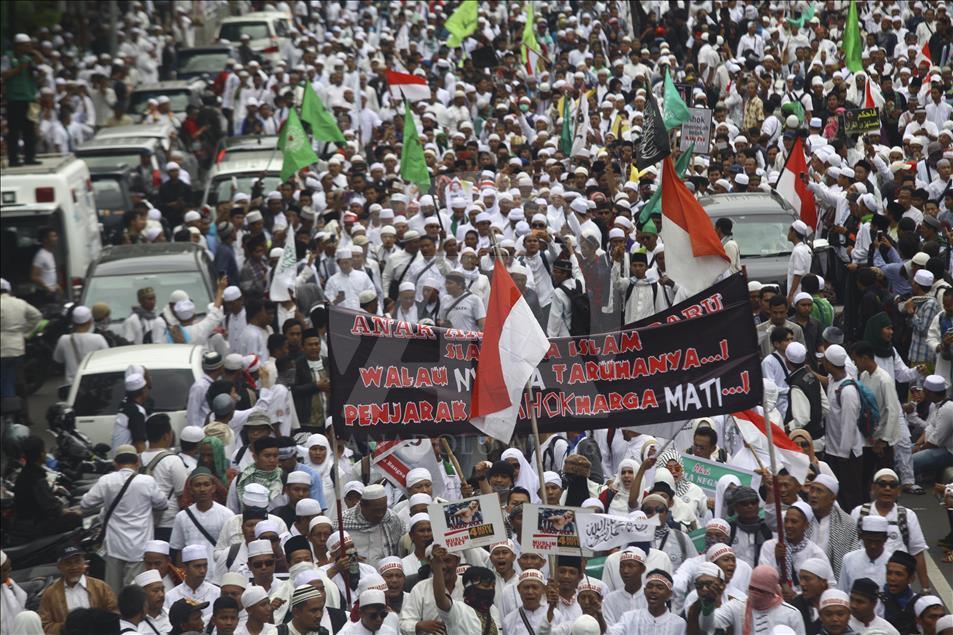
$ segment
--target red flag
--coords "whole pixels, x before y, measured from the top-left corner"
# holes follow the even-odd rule
[[[677,174],[670,156],[663,160],[661,191],[661,205],[663,216],[661,235],[666,251],[666,272],[687,295],[697,293],[714,283],[727,268],[730,261],[708,215],[695,197],[687,188]]]
[[[779,464],[802,483],[805,479],[809,468],[810,461],[808,456],[788,436],[780,426],[772,423],[771,427],[775,456]],[[745,441],[763,464],[768,457],[767,435],[764,416],[754,410],[746,410],[732,414]],[[737,467],[743,467],[734,459],[739,459],[742,464],[747,467],[755,467],[746,463],[743,457],[736,455],[732,462]]]
[[[387,69],[387,82],[393,95],[397,97],[401,95],[411,102],[426,100],[431,97],[431,91],[426,78],[418,75],[399,72]],[[395,95],[395,88],[397,92]]]
[[[808,169],[802,140],[799,136],[795,141],[774,189],[786,200],[790,202],[799,215],[799,218],[815,231],[818,219],[815,199],[801,176],[807,175]]]
[[[864,108],[874,108],[876,107],[871,90],[871,80],[869,78],[865,82],[865,95]]]
[[[486,434],[507,443],[511,439],[518,415],[523,390],[538,364],[549,350],[549,341],[536,320],[528,304],[511,278],[502,262],[497,261],[494,267],[489,302],[475,380],[471,393],[471,423]]]

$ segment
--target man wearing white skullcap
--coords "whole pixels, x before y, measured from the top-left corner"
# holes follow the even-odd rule
[[[344,539],[342,544],[341,531],[335,527],[330,534],[326,542],[327,553],[329,564],[322,566],[321,569],[325,574],[337,587],[340,593],[341,607],[349,611],[358,598],[359,581],[370,577],[379,575],[375,567],[365,562],[361,553],[357,551],[359,573],[357,582],[352,580],[352,588],[350,592],[352,606],[346,606],[347,591],[344,575],[337,569],[337,561],[355,551],[354,543],[349,531],[343,531]]]
[[[813,256],[810,246],[806,242],[808,235],[814,231],[802,221],[797,219],[791,226],[788,232],[788,240],[794,245],[789,260],[787,276],[787,299],[789,305],[793,305],[794,298],[801,290],[800,282],[803,277],[810,273]]]
[[[823,547],[836,577],[839,573],[843,556],[855,547],[857,541],[856,522],[851,518],[849,513],[840,508],[836,503],[839,486],[837,479],[827,474],[821,473],[816,476],[813,481],[807,484],[810,506],[815,516],[808,535],[814,543]]]
[[[819,610],[822,632],[832,635],[839,635],[843,633],[852,632],[849,627],[850,613],[850,599],[847,593],[838,589],[828,589],[821,595],[819,603]]]
[[[948,467],[953,466],[953,404],[947,399],[949,392],[949,382],[944,377],[935,374],[927,377],[923,383],[923,389],[926,400],[932,404],[930,413],[925,423],[924,430],[916,445],[916,450],[913,456],[913,466],[915,474],[939,474]]]
[[[837,588],[849,593],[855,580],[866,578],[872,579],[878,584],[878,588],[882,588],[886,582],[886,565],[892,553],[884,548],[887,540],[889,525],[886,519],[880,516],[868,515],[860,519],[858,530],[861,547],[846,554],[843,559],[838,577]]]
[[[157,569],[148,569],[135,577],[134,583],[143,589],[146,594],[145,614],[141,626],[145,626],[143,632],[154,633],[168,633],[171,629],[164,603],[166,592],[163,579]]]
[[[288,528],[285,522],[278,516],[268,513],[266,509],[269,503],[269,490],[259,483],[248,483],[241,498],[243,512],[228,519],[222,528],[215,547],[217,555],[228,551],[231,545],[244,545],[244,540],[242,528],[243,516],[248,514],[249,509],[255,510],[259,512],[255,517],[272,521],[277,525],[279,536],[288,532]],[[219,568],[218,573],[224,573],[225,569]]]
[[[70,315],[72,327],[72,332],[60,336],[53,352],[53,361],[65,366],[65,383],[72,384],[79,364],[88,353],[109,348],[108,341],[101,335],[93,332],[94,324],[91,311],[87,306],[77,305],[72,310]]]
[[[220,595],[220,588],[206,580],[210,564],[207,559],[207,550],[205,545],[199,544],[190,544],[183,548],[181,554],[184,576],[183,582],[174,588],[166,594],[165,607],[167,611],[177,600],[184,599],[196,604],[209,603],[203,611],[203,621],[207,621],[212,611],[211,605]]]
[[[329,302],[340,308],[344,308],[356,310],[360,309],[360,296],[362,292],[367,291],[376,292],[373,282],[364,270],[355,270],[353,265],[351,248],[340,248],[334,253],[338,271],[329,277],[324,288],[325,295]]]
[[[387,556],[397,555],[401,536],[404,532],[403,523],[395,512],[389,508],[386,492],[382,485],[373,484],[365,487],[359,505],[344,511],[343,518],[344,525],[349,531],[357,551],[371,567],[376,567],[379,560]]]
[[[800,589],[797,579],[797,572],[804,561],[810,558],[828,559],[823,549],[807,537],[807,532],[814,517],[810,505],[798,499],[785,511],[784,532],[785,538],[783,548],[779,546],[778,540],[774,538],[766,541],[762,546],[758,564],[776,567],[780,570],[782,566],[787,573],[786,578],[792,582],[792,586],[796,591]]]
[[[5,552],[0,551],[0,590],[0,629],[5,635],[14,633],[13,627],[14,619],[18,613],[26,609],[27,594],[10,576],[13,570],[12,562]]]

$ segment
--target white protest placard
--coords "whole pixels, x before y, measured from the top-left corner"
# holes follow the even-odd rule
[[[689,108],[691,118],[681,126],[680,151],[687,151],[694,144],[694,154],[708,154],[711,138],[712,110],[704,108]]]
[[[633,542],[647,542],[652,540],[658,521],[657,517],[633,519],[629,517],[588,512],[581,512],[576,515],[576,521],[580,543],[583,548],[596,552],[609,550],[617,547],[621,547]]]
[[[521,547],[523,551],[534,553],[544,556],[553,555],[562,555],[579,556],[581,552],[577,530],[576,517],[582,511],[581,508],[530,504],[523,504]]]
[[[431,519],[434,542],[443,544],[449,552],[457,552],[472,548],[487,546],[507,539],[499,498],[497,494],[488,494],[445,503],[433,503],[428,506],[428,513]]]

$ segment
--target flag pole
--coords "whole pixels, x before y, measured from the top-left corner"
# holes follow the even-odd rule
[[[338,444],[336,436],[335,427],[332,422],[332,425],[328,427],[330,431],[330,438],[334,460],[333,467],[334,472],[333,475],[334,492],[336,503],[337,520],[340,534],[342,556],[344,554],[345,544],[345,536],[343,524],[343,505],[341,495]],[[345,582],[345,589],[347,605],[350,610],[352,602],[349,571],[339,571]]]
[[[778,527],[778,544],[784,546],[783,516],[782,512],[779,486],[777,478],[777,471],[776,454],[773,442],[773,425],[769,417],[766,397],[764,397],[762,403],[763,415],[765,423],[765,429],[769,454],[770,470],[772,481],[772,486],[777,527]],[[780,580],[782,584],[788,583],[788,572],[785,565],[780,567],[781,573]]]

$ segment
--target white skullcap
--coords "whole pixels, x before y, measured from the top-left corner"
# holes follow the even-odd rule
[[[814,520],[814,514],[809,504],[803,501],[798,500],[789,507],[788,509],[796,508],[803,514],[809,523]]]
[[[139,390],[146,385],[146,381],[143,375],[138,373],[133,373],[133,374],[126,376],[124,382],[126,392],[131,392]]]
[[[600,635],[601,629],[597,620],[588,614],[584,614],[576,618],[572,624],[571,629],[571,635]]]
[[[154,569],[150,569],[139,574],[134,578],[134,582],[138,587],[144,588],[149,585],[157,582],[162,583],[162,578],[158,570]]]
[[[562,488],[562,479],[558,473],[551,471],[545,471],[543,475],[543,480],[546,485],[551,483],[557,485]]]
[[[597,509],[601,513],[605,513],[605,507],[601,500],[597,498],[589,498],[584,500],[580,506],[582,508],[593,508]]]
[[[796,220],[791,224],[791,228],[799,235],[803,237],[809,235],[809,230],[808,226],[804,222],[800,220]]]
[[[696,580],[703,576],[708,576],[713,577],[719,580],[723,578],[723,571],[719,566],[711,562],[701,562],[695,572],[694,579]]]
[[[382,485],[378,484],[372,484],[365,487],[361,497],[366,501],[376,500],[386,498],[386,491]]]
[[[269,540],[260,539],[256,539],[247,544],[248,558],[264,555],[273,555],[273,549]],[[259,523],[260,526],[263,523]],[[256,531],[258,526],[256,525]]]
[[[341,545],[341,536],[339,531],[333,531],[326,541],[326,548],[329,553],[336,551]],[[352,542],[349,534],[346,530],[344,533],[344,539],[345,545],[350,542]]]
[[[814,575],[819,578],[826,580],[832,584],[835,579],[832,568],[826,558],[808,558],[799,567],[799,571],[806,571]]]
[[[803,291],[796,294],[794,298],[794,303],[795,305],[800,302],[805,300],[813,302],[813,297],[808,293]]]
[[[146,542],[142,553],[160,553],[168,556],[170,552],[170,546],[168,542],[160,540],[151,540]]]
[[[236,586],[245,589],[249,586],[248,578],[238,572],[229,571],[221,576],[219,583],[220,588],[227,585]]]
[[[262,485],[255,483],[250,483],[245,488],[242,498],[242,504],[246,507],[266,508],[270,499],[269,490]]]
[[[255,537],[258,538],[267,533],[273,533],[278,534],[280,533],[278,524],[270,518],[259,522],[255,525],[254,532]]]
[[[343,495],[346,496],[352,492],[356,492],[362,495],[365,489],[363,484],[359,481],[350,481],[345,484]]]
[[[803,363],[806,357],[806,347],[802,344],[798,342],[792,342],[785,348],[785,356],[790,362],[798,364]]]
[[[405,481],[407,489],[423,481],[428,481],[432,482],[432,476],[430,472],[427,468],[420,467],[412,469],[408,472]]]
[[[408,292],[406,291],[414,292],[417,290],[413,282],[406,281],[408,282],[401,282],[399,286],[399,292]]]
[[[265,600],[269,600],[269,596],[267,592],[263,587],[253,585],[246,588],[241,597],[242,606],[246,608],[256,605]]]
[[[92,318],[92,312],[88,307],[81,305],[74,307],[71,317],[72,324],[80,325],[88,323]]]
[[[360,594],[359,601],[360,606],[363,607],[374,605],[382,605],[386,604],[384,591],[376,589],[367,589]]]
[[[721,532],[727,535],[730,535],[731,530],[730,526],[728,522],[720,518],[711,518],[706,524],[706,529],[716,529]]]
[[[314,516],[321,513],[321,505],[316,500],[309,498],[303,498],[296,503],[295,508],[295,515],[299,517]]]
[[[192,544],[194,545],[188,545],[184,547],[181,553],[181,558],[183,563],[199,560],[207,560],[209,554],[203,545]]]
[[[396,556],[388,556],[378,560],[378,571],[381,575],[390,570],[398,570],[403,571],[402,559]]]
[[[424,512],[420,512],[411,516],[408,522],[408,527],[411,531],[417,523],[425,521],[430,522],[430,515]]]
[[[310,487],[312,483],[312,476],[306,472],[300,470],[296,470],[288,474],[286,484],[302,484],[307,485]]]
[[[835,344],[830,346],[825,350],[824,355],[825,359],[835,366],[842,367],[845,365],[847,358],[847,352],[842,346]]]
[[[934,275],[929,271],[925,269],[919,269],[914,276],[914,281],[921,287],[929,289],[934,284]]]
[[[223,295],[223,301],[230,302],[238,299],[242,296],[240,288],[233,285],[225,288]]]
[[[933,606],[943,606],[942,602],[936,595],[928,595],[920,598],[915,602],[914,609],[916,617],[920,617],[925,610]]]
[[[812,482],[815,484],[821,485],[827,489],[836,497],[839,491],[839,483],[837,479],[829,475],[821,473],[816,476]]]
[[[180,319],[187,320],[191,319],[195,313],[195,304],[190,300],[187,299],[176,302],[174,306],[174,312]]]
[[[428,505],[434,501],[431,496],[425,493],[421,492],[412,495],[408,500],[408,506],[411,508],[421,504]]]
[[[707,561],[714,563],[723,556],[730,554],[734,555],[734,549],[729,545],[722,543],[717,543],[708,548],[705,554]]]

